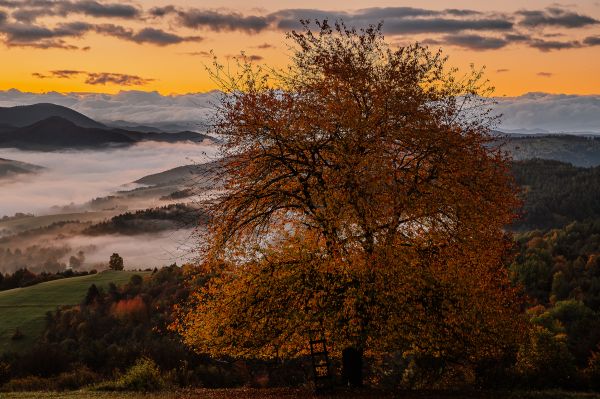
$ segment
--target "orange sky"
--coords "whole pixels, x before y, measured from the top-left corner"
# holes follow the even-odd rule
[[[517,95],[534,91],[576,94],[600,94],[600,25],[600,1],[592,0],[565,3],[558,8],[554,1],[520,1],[504,0],[500,2],[466,1],[312,1],[221,1],[218,8],[206,1],[152,0],[126,2],[138,11],[134,18],[100,16],[77,12],[41,16],[29,21],[17,20],[18,11],[35,10],[24,6],[0,9],[0,71],[0,90],[15,88],[23,91],[42,92],[52,91],[67,92],[76,91],[113,93],[122,90],[156,90],[163,94],[206,91],[215,88],[202,66],[211,59],[198,54],[212,50],[222,58],[244,51],[248,54],[263,57],[259,62],[282,67],[288,60],[283,29],[277,29],[278,18],[273,16],[282,10],[305,9],[323,10],[326,14],[363,15],[366,7],[410,7],[436,12],[450,8],[470,11],[469,17],[456,14],[415,16],[417,23],[424,19],[467,20],[493,19],[511,21],[515,26],[508,31],[482,28],[447,31],[437,28],[419,33],[386,32],[386,38],[392,43],[407,43],[415,40],[431,42],[433,47],[442,47],[450,57],[452,64],[464,69],[471,63],[487,67],[487,75],[495,86],[497,95]],[[57,36],[63,45],[80,49],[49,48],[45,49],[34,48],[41,41],[17,38],[25,29],[44,28],[56,31],[60,25],[78,22],[95,26],[110,24],[131,31],[130,36],[146,28],[159,29],[163,32],[185,38],[201,35],[202,39],[164,45],[99,33],[96,28],[86,28],[85,33]],[[234,24],[226,27],[209,23],[186,27],[178,16],[190,12],[190,8],[214,16],[269,17],[269,26],[251,32],[243,31]],[[90,84],[89,73],[106,73],[136,76],[146,80],[135,84],[114,83]],[[471,45],[457,44],[452,40],[475,40],[474,35],[500,41],[504,44],[490,44],[489,49],[475,48]],[[174,6],[180,14],[172,13],[158,19],[147,14],[152,7]],[[556,42],[570,48],[541,51],[531,43]],[[547,22],[524,22],[522,10],[537,12],[536,17],[546,18]],[[67,77],[53,76],[51,72],[57,70],[82,71]],[[522,35],[528,39],[507,39],[507,35]],[[99,5],[111,5],[117,1],[98,1]],[[293,15],[311,15],[310,11],[299,11]],[[386,27],[394,25],[394,20],[385,19]],[[399,20],[400,31],[404,20]],[[268,43],[270,48],[259,48]]]

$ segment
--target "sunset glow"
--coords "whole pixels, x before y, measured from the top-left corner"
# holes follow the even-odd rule
[[[486,66],[488,77],[496,87],[496,95],[518,95],[528,92],[591,94],[600,92],[600,3],[588,1],[559,5],[552,1],[505,2],[455,1],[450,9],[441,1],[372,1],[366,8],[364,2],[354,1],[317,2],[269,1],[253,3],[232,0],[219,2],[219,7],[204,1],[136,1],[124,3],[58,0],[55,7],[41,7],[34,0],[0,2],[0,72],[0,90],[15,89],[32,92],[100,92],[113,93],[123,90],[157,91],[162,94],[200,92],[216,88],[203,67],[211,61],[210,50],[223,61],[243,51],[260,63],[283,67],[289,60],[285,32],[295,27],[298,18],[342,18],[350,25],[361,27],[383,20],[386,37],[392,47],[417,41],[442,50],[450,57],[451,64],[465,70],[472,62],[476,67]]]

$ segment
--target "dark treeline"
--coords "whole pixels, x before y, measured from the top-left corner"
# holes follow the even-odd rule
[[[149,233],[180,228],[192,228],[207,221],[207,216],[199,210],[191,205],[179,203],[151,209],[141,210],[134,212],[128,212],[112,217],[110,220],[93,225],[84,230],[82,234],[91,235],[118,234],[132,235]]]
[[[57,280],[71,277],[84,276],[90,274],[95,274],[97,270],[83,271],[78,271],[71,269],[60,271],[55,273],[43,272],[37,274],[25,268],[23,268],[12,273],[0,274],[0,291],[2,291],[17,288],[22,288],[49,281]]]

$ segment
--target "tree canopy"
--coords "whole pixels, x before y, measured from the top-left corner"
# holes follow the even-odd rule
[[[281,72],[242,61],[238,72],[231,74],[216,62],[213,75],[225,91],[213,132],[224,138],[223,165],[227,179],[226,190],[213,202],[211,224],[204,239],[202,272],[213,276],[207,284],[197,289],[188,305],[180,309],[180,321],[174,325],[187,343],[201,353],[253,357],[284,357],[306,352],[310,330],[323,330],[335,352],[350,346],[370,354],[393,350],[466,364],[499,357],[515,346],[521,326],[517,313],[519,303],[502,264],[508,245],[503,228],[512,221],[518,202],[504,155],[490,146],[489,127],[494,123],[483,96],[489,88],[478,70],[461,77],[447,66],[445,57],[417,44],[393,49],[385,41],[379,25],[360,30],[324,21],[314,29],[305,21],[303,31],[288,34],[293,44],[290,67]]]

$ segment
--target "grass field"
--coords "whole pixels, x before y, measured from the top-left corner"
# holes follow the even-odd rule
[[[97,274],[64,279],[43,283],[29,287],[9,290],[0,292],[0,352],[13,351],[17,352],[31,345],[34,340],[39,337],[43,330],[46,312],[55,310],[58,306],[79,304],[92,283],[100,287],[106,287],[111,281],[118,285],[127,282],[132,275],[145,273],[125,271],[118,272],[114,271],[106,271]],[[16,328],[20,329],[26,337],[17,341],[10,340]]]
[[[467,393],[451,392],[434,393],[430,392],[407,392],[385,393],[372,391],[352,392],[339,391],[334,394],[314,395],[309,391],[301,389],[201,389],[188,391],[173,391],[150,394],[146,394],[127,392],[88,392],[84,391],[48,393],[44,392],[0,393],[0,398],[5,399],[117,399],[125,398],[130,399],[257,399],[261,398],[274,399],[278,398],[287,399],[317,398],[324,399],[385,399],[392,398],[415,399],[600,399],[600,393],[581,393],[558,391],[520,392],[471,392]]]

